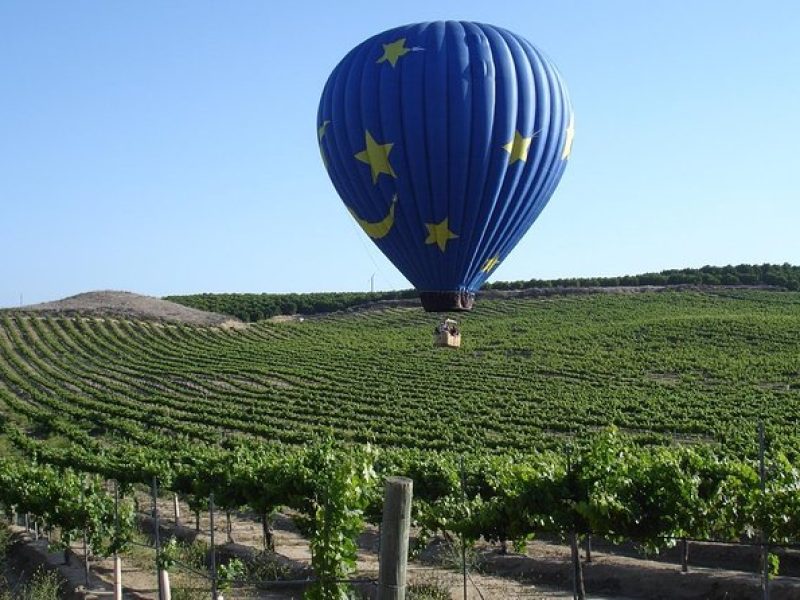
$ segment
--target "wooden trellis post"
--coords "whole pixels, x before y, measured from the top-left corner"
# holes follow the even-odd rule
[[[384,506],[381,527],[381,536],[379,568],[378,600],[404,600],[406,593],[407,565],[413,484],[412,480],[404,477],[390,477],[386,482]]]

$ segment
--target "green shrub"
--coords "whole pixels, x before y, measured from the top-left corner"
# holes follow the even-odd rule
[[[409,600],[450,600],[451,596],[450,592],[447,588],[440,584],[434,583],[419,583],[407,586],[407,594],[406,598]]]
[[[0,600],[60,600],[63,582],[57,572],[51,571],[45,571],[40,568],[35,572],[28,582],[22,584],[13,590],[9,590],[0,584]]]

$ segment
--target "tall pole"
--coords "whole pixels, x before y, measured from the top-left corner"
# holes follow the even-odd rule
[[[763,600],[769,600],[769,534],[766,521],[761,524],[761,538],[762,542],[761,547],[762,575],[761,580],[762,596]],[[766,487],[765,445],[765,437],[764,422],[760,421],[758,430],[759,436],[759,464],[760,484],[763,498],[765,499]]]
[[[413,484],[412,480],[404,477],[389,477],[386,482],[383,515],[381,526],[379,569],[378,600],[404,600],[406,596],[407,565]]]
[[[460,537],[461,543],[462,578],[463,590],[463,600],[467,600],[467,576],[466,553],[466,545],[463,533]],[[462,499],[466,507],[467,498],[466,487],[466,477],[465,473],[463,455],[459,457],[460,479]]]
[[[153,475],[152,482],[152,516],[154,524],[154,536],[156,556],[158,591],[158,596],[159,600],[164,600],[164,593],[162,585],[162,579],[160,573],[161,546],[160,541],[160,531],[159,516],[157,502],[157,497],[158,489],[157,478]]]
[[[585,589],[583,580],[582,567],[580,560],[579,545],[579,538],[576,526],[574,523],[570,536],[572,570],[573,592],[573,598],[576,600],[585,600]],[[566,448],[567,470],[568,476],[571,482],[573,465],[572,456],[572,447],[568,444]]]
[[[88,589],[90,584],[89,561],[89,552],[87,540],[87,532],[86,527],[84,524],[83,533],[83,552],[84,580],[86,589]],[[85,494],[88,483],[88,474],[83,480],[83,486],[81,493],[81,498],[82,504],[87,499]],[[26,527],[27,525],[27,512],[26,514]]]
[[[122,600],[122,594],[121,561],[115,542],[114,563],[113,600]],[[115,479],[114,484],[114,494],[115,506],[114,510],[115,528],[115,536],[119,538],[119,484]]]
[[[688,573],[688,557],[689,551],[688,540],[685,536],[683,539],[682,537],[681,551],[682,569],[682,573]]]
[[[87,539],[87,532],[84,527],[83,536],[84,570],[84,577],[85,587],[88,589],[90,586],[90,578],[89,555],[89,549]]]
[[[179,498],[177,493],[173,493],[173,509],[175,525],[180,525],[180,511]]]
[[[214,514],[215,510],[214,501],[214,495],[212,491],[209,497],[210,534],[210,549],[211,553],[210,560],[211,573],[212,593],[212,600],[218,600],[217,581],[216,555],[215,540],[215,533]]]

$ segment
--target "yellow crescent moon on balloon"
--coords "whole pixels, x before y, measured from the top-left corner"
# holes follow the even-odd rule
[[[375,222],[370,222],[360,218],[352,209],[348,207],[350,213],[369,237],[373,239],[380,239],[386,236],[394,225],[395,217],[395,208],[397,201],[397,195],[395,194],[387,215],[383,220]]]

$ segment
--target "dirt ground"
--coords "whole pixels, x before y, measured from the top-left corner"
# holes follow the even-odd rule
[[[525,600],[572,597],[569,593],[556,587],[528,582],[519,582],[503,576],[480,573],[473,569],[468,575],[467,600],[485,600],[506,598],[510,600]],[[221,513],[215,516],[215,542],[226,544],[220,551],[240,555],[247,550],[256,551],[263,549],[262,526],[253,514],[235,513],[231,515],[231,530],[229,539],[225,514]],[[311,555],[308,542],[298,531],[289,514],[278,514],[273,520],[274,551],[285,560],[301,569],[310,565]],[[463,578],[461,573],[450,567],[413,561],[408,564],[409,585],[427,585],[449,590],[453,599],[463,599]],[[369,525],[359,539],[359,554],[355,579],[378,580],[378,567],[379,531],[374,527]],[[180,503],[180,532],[185,539],[209,540],[210,521],[207,513],[202,513],[200,521],[200,533],[195,532],[195,516],[184,503]],[[175,520],[172,498],[160,498],[158,504],[162,527],[174,528]],[[281,595],[258,596],[253,589],[244,591],[236,590],[225,598],[271,598],[298,599],[302,597],[302,592],[283,591]],[[150,498],[143,493],[139,502],[143,509],[150,506]],[[364,593],[374,593],[374,586],[367,585],[360,588]]]
[[[232,316],[202,311],[157,298],[121,291],[92,291],[56,301],[2,310],[35,313],[45,316],[72,317],[98,317],[182,323],[205,326],[230,327],[245,326],[242,322]]]
[[[700,563],[712,563],[717,560],[744,570],[725,569],[691,565],[688,573],[681,573],[680,563],[668,554],[657,561],[643,559],[633,548],[609,546],[599,541],[593,550],[592,562],[583,564],[588,598],[595,600],[637,598],[694,600],[703,598],[736,599],[760,598],[758,575],[747,568],[753,557],[737,548],[698,544],[690,545],[690,554]],[[571,597],[570,550],[558,540],[538,540],[528,544],[524,554],[501,554],[497,546],[482,544],[468,555],[467,600],[524,600]],[[441,542],[428,548],[421,559],[409,562],[409,585],[425,585],[448,591],[452,600],[464,599],[464,585],[458,554]],[[226,514],[222,512],[215,517],[215,538],[219,555],[244,557],[260,551],[263,545],[261,523],[250,513],[232,513],[228,537]],[[138,545],[124,555],[122,566],[126,599],[156,600],[158,596],[153,549]],[[274,518],[273,529],[276,556],[296,573],[307,576],[311,557],[308,542],[296,529],[290,515],[280,514]],[[82,546],[78,543],[72,547],[73,558],[67,570],[71,584],[83,592],[82,598],[110,598],[113,580],[113,561],[109,559],[90,560],[91,576],[88,588],[81,590],[84,576]],[[180,524],[176,527],[173,500],[169,496],[158,499],[161,537],[173,535],[183,541],[202,540],[209,543],[210,522],[208,512],[201,515],[199,532],[195,531],[195,517],[184,503],[179,504]],[[370,525],[359,539],[359,555],[356,578],[375,581],[378,570],[379,531]],[[171,574],[172,586],[181,590],[174,600],[210,599],[210,582],[202,575],[176,567]],[[261,589],[251,586],[225,592],[225,599],[293,600],[302,598],[302,589],[283,586]],[[776,577],[771,584],[771,600],[800,599],[800,577]],[[147,542],[154,529],[152,519],[144,514],[140,519],[143,535],[140,541]],[[139,496],[141,510],[150,510],[150,498],[143,490]],[[364,584],[359,589],[368,597],[374,597],[375,584]],[[62,564],[64,553],[47,554],[49,563]]]
[[[592,562],[583,564],[588,597],[597,600],[603,598],[675,598],[685,600],[705,598],[760,598],[757,570],[757,551],[723,545],[691,543],[690,548],[690,570],[682,574],[678,550],[666,553],[658,560],[646,560],[634,547],[609,545],[597,539],[592,555]],[[503,599],[516,600],[572,597],[570,549],[558,539],[530,541],[523,554],[501,554],[497,546],[482,543],[468,555],[467,600]],[[420,559],[408,563],[409,585],[424,584],[449,590],[452,600],[463,599],[464,585],[458,553],[442,542],[429,546]],[[215,519],[215,542],[222,545],[221,552],[234,555],[262,550],[263,544],[261,524],[252,513],[235,513],[231,515],[229,537],[225,513],[219,513]],[[290,515],[280,514],[274,518],[273,531],[276,553],[289,564],[307,570],[311,558],[308,542],[296,529]],[[181,527],[176,527],[172,497],[160,498],[158,504],[163,531],[171,531],[183,538],[207,540],[210,524],[207,512],[201,515],[199,533],[195,531],[195,517],[182,502],[179,507]],[[359,540],[359,556],[355,578],[377,580],[380,537],[378,528],[369,525]],[[800,577],[776,577],[771,584],[771,600],[800,598]],[[231,598],[301,598],[301,592],[284,591],[276,595],[260,595],[249,590],[234,592]],[[143,510],[150,508],[148,496],[144,492],[139,499]],[[790,564],[795,557],[785,554],[783,560]]]

